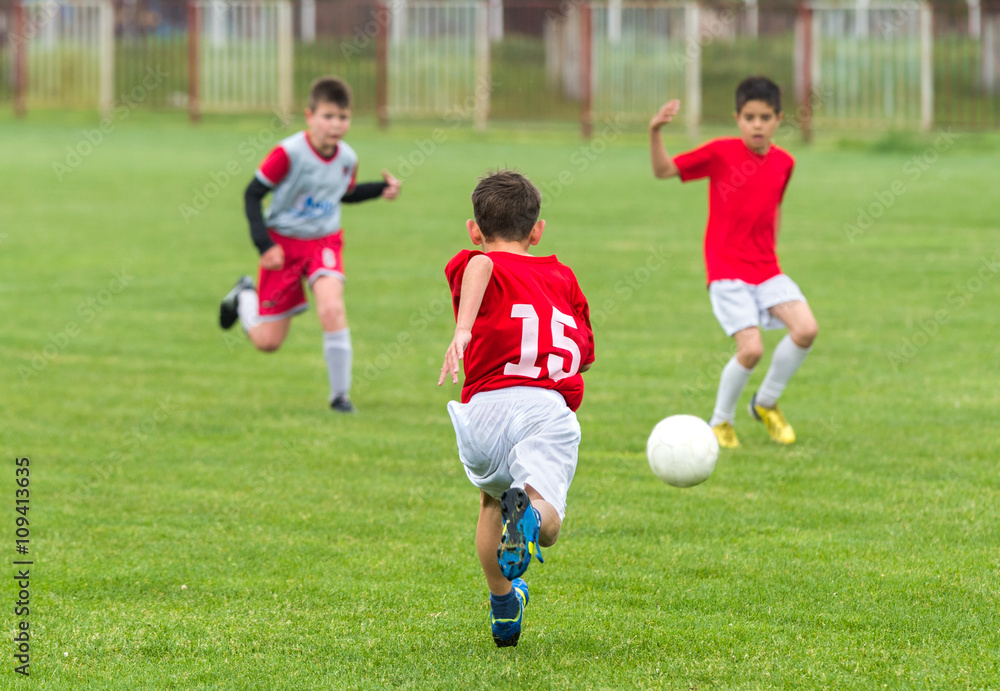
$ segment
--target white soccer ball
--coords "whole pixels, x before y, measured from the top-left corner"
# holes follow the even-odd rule
[[[696,485],[704,481],[712,474],[718,458],[719,446],[715,433],[705,421],[693,415],[674,415],[664,419],[655,426],[647,442],[647,455],[652,472],[664,482],[672,486],[684,488]]]

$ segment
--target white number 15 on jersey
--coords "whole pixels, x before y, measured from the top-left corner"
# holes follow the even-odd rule
[[[522,328],[520,360],[516,363],[510,362],[505,364],[504,375],[511,376],[521,376],[534,379],[540,378],[542,370],[536,363],[538,355],[539,318],[535,309],[531,304],[516,304],[512,306],[511,318],[522,319]],[[574,317],[562,313],[554,307],[550,325],[553,345],[571,353],[571,360],[567,369],[563,369],[566,358],[553,354],[549,354],[547,360],[548,377],[557,381],[577,374],[581,363],[581,353],[576,343],[565,334],[565,327],[576,328]]]

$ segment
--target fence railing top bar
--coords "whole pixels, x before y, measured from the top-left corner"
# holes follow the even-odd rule
[[[487,6],[487,0],[407,0],[404,2],[389,0],[382,3],[390,12],[396,12],[406,9],[419,9],[432,8],[437,9],[442,8],[473,9]]]
[[[113,0],[23,0],[20,2],[4,3],[0,3],[0,8],[4,8],[12,7],[18,4],[29,10],[38,11],[43,11],[50,8],[92,8],[109,7],[113,5]]]
[[[239,8],[270,7],[282,5],[291,5],[295,4],[294,0],[191,0],[190,4],[200,9],[226,9]]]
[[[623,0],[615,6],[625,9],[640,9],[644,10],[653,9],[682,9],[692,4],[702,4],[694,0]],[[612,6],[611,0],[591,0],[588,4],[595,8],[608,9]]]
[[[821,1],[808,1],[804,3],[807,8],[814,10],[835,10],[844,11],[848,10],[881,11],[918,11],[923,5],[931,6],[931,3],[923,2],[919,0],[876,0],[862,4],[849,0],[842,2],[835,0]]]

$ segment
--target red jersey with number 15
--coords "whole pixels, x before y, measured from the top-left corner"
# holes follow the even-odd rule
[[[500,252],[486,254],[493,261],[493,271],[472,330],[471,340],[463,356],[466,377],[461,400],[466,403],[478,392],[520,386],[532,386],[555,390],[565,398],[568,407],[576,411],[582,402],[584,383],[579,367],[594,362],[594,342],[587,302],[572,271],[553,256],[539,257]],[[457,318],[464,273],[470,259],[484,252],[464,250],[453,257],[445,269]]]

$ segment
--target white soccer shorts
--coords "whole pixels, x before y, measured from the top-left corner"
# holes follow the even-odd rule
[[[785,325],[768,310],[783,303],[799,300],[807,302],[799,287],[791,278],[784,274],[779,274],[758,285],[750,284],[740,280],[727,279],[714,281],[709,284],[709,294],[714,314],[727,335],[731,336],[744,329],[757,326],[766,329],[782,329]]]
[[[447,407],[455,429],[459,454],[470,482],[497,500],[509,488],[529,485],[557,510],[561,519],[565,517],[567,493],[576,470],[581,432],[576,415],[566,404],[564,398],[557,392],[535,387],[515,387],[476,393],[467,405],[452,400]]]

